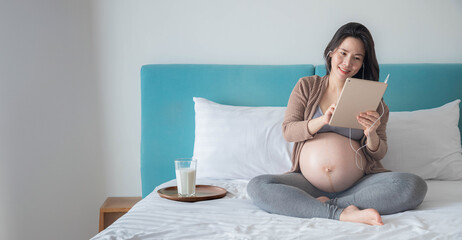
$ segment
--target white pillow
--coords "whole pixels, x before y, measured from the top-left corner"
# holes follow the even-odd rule
[[[203,98],[194,97],[195,107],[195,133],[194,156],[197,160],[197,177],[202,177],[228,179],[249,179],[262,174],[281,174],[290,170],[291,166],[291,155],[293,144],[286,141],[282,135],[282,124],[286,107],[252,107],[234,106],[218,104]]]
[[[462,180],[462,158],[461,139],[458,126],[459,118],[459,107],[460,99],[454,101],[437,108],[407,112],[390,112],[389,120],[387,126],[387,135],[388,151],[384,159],[381,161],[385,168],[395,171],[413,173],[425,179],[454,180]]]

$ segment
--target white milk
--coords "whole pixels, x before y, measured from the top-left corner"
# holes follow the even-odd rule
[[[196,193],[195,192],[196,178],[196,170],[187,168],[182,168],[177,170],[176,171],[176,177],[177,181],[178,193],[183,196],[191,196]]]

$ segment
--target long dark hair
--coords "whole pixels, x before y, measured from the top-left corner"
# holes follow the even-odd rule
[[[327,46],[324,52],[326,63],[326,70],[329,74],[331,70],[331,57],[329,56],[329,52],[333,52],[336,48],[340,46],[344,39],[348,37],[353,37],[362,41],[365,49],[365,55],[363,61],[363,65],[354,78],[363,78],[363,70],[364,72],[364,79],[379,81],[379,66],[376,57],[374,43],[372,36],[368,29],[363,25],[359,23],[351,22],[346,24],[339,28]]]

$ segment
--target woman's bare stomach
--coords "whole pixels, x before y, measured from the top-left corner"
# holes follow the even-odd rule
[[[317,188],[326,192],[340,192],[350,187],[364,175],[364,171],[358,168],[355,162],[355,153],[351,147],[349,139],[336,133],[330,132],[326,133],[319,133],[312,139],[305,142],[300,155],[300,164],[301,172],[307,180]],[[365,157],[361,149],[357,155],[357,161],[359,166],[364,170],[365,162]],[[360,146],[359,141],[351,140],[353,147],[357,150]]]

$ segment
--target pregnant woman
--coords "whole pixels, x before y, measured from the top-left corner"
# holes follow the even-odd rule
[[[359,23],[347,23],[337,31],[324,51],[327,75],[323,77],[313,76],[300,78],[290,96],[283,124],[283,134],[287,141],[295,142],[292,157],[293,166],[290,172],[280,175],[265,175],[257,176],[249,182],[247,189],[249,195],[257,206],[271,213],[307,218],[326,218],[352,222],[359,222],[372,225],[383,225],[381,214],[390,214],[416,208],[423,200],[427,191],[427,186],[424,180],[414,174],[393,172],[383,168],[380,162],[387,152],[386,124],[388,120],[389,110],[383,100],[376,111],[362,112],[356,119],[363,126],[363,130],[329,126],[329,122],[346,79],[350,77],[379,81],[379,66],[376,58],[373,39],[367,28]]]

